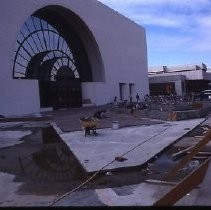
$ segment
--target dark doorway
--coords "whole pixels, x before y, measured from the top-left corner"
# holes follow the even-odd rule
[[[175,85],[172,81],[172,83],[170,82],[168,83],[160,83],[150,84],[150,95],[167,95],[174,94],[175,92]]]
[[[79,79],[75,79],[73,80],[68,82],[68,81],[45,82],[41,81],[39,82],[40,100],[40,105],[42,108],[49,107],[53,107],[54,110],[58,109],[67,108],[72,108],[81,107],[82,103],[81,84],[80,80]]]
[[[186,80],[186,89],[187,93],[196,92],[200,92],[204,90],[209,88],[209,81],[207,80]]]

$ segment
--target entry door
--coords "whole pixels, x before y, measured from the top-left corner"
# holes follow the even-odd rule
[[[41,108],[49,107],[53,107],[53,109],[71,108],[80,107],[82,106],[82,94],[81,85],[80,81],[75,79],[75,80],[67,82],[62,81],[46,82],[39,82],[40,96],[40,102]]]
[[[81,84],[79,80],[75,79],[74,80],[64,81],[58,81],[51,84],[52,86],[53,98],[54,104],[53,108],[55,109],[68,108],[72,108],[81,107],[82,105],[82,95]]]

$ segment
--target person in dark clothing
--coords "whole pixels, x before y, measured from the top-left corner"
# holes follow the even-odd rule
[[[132,96],[130,94],[129,98],[131,104],[132,102]]]
[[[114,103],[117,103],[117,96],[115,96],[114,99]]]
[[[96,111],[93,116],[94,117],[100,119],[106,118],[105,114],[106,112],[106,110],[99,110],[101,111]]]
[[[140,97],[138,93],[137,92],[136,97],[137,103],[139,103],[140,99]]]

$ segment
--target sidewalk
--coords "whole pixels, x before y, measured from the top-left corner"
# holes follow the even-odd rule
[[[83,131],[79,131],[59,134],[60,136],[73,152],[84,168],[88,172],[94,172],[99,170],[115,159],[115,157],[122,156],[127,159],[123,162],[116,161],[111,164],[102,170],[107,170],[130,167],[139,166],[145,163],[154,156],[162,151],[171,144],[173,143],[184,135],[190,130],[191,130],[204,121],[204,119],[195,119],[193,120],[189,120],[177,122],[166,122],[161,124],[144,126],[138,126],[123,128],[117,130],[109,129],[99,129],[97,136],[90,136],[84,137]]]

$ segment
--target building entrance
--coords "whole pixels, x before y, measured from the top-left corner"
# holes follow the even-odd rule
[[[72,108],[81,107],[82,103],[81,85],[80,81],[76,80],[70,83],[60,82],[62,81],[52,82],[46,82],[40,81],[39,84],[40,104],[41,108],[49,107],[53,107],[54,110],[58,109],[67,108]]]
[[[70,27],[62,28],[62,24],[55,22],[50,18],[54,16],[46,10],[37,12],[35,16],[30,16],[24,24],[17,39],[17,46],[13,70],[14,70],[14,79],[37,79],[39,84],[40,106],[42,108],[53,107],[53,109],[70,108],[82,106],[82,91],[81,82],[88,81],[92,81],[92,75],[88,60],[84,48],[75,31]]]

